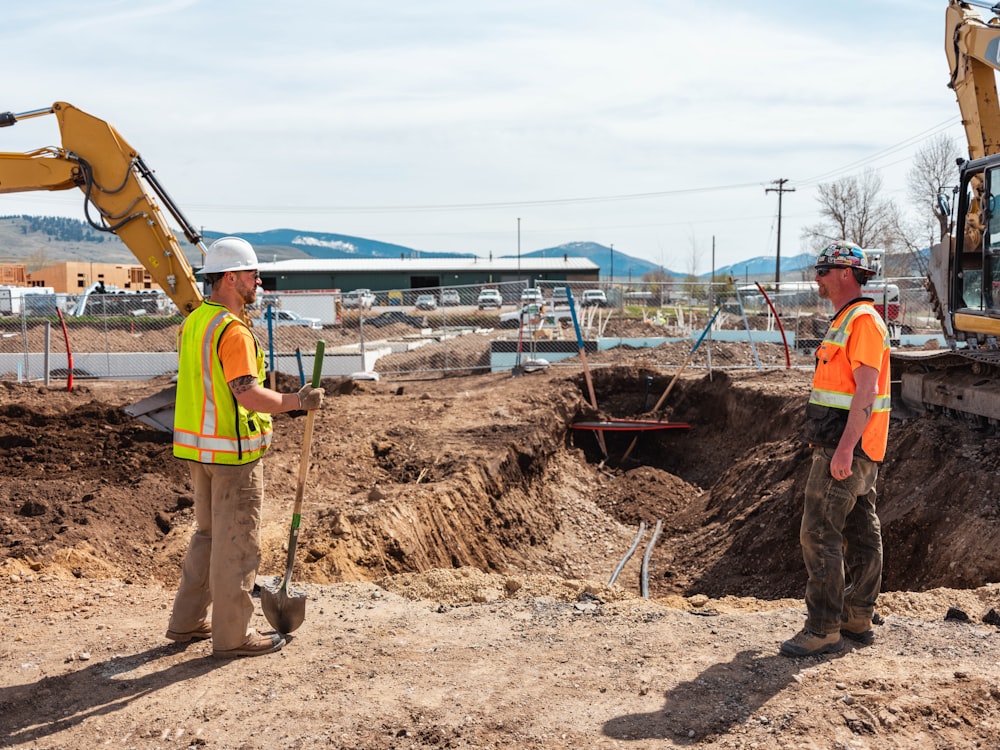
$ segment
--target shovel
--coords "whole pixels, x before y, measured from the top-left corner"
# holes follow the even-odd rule
[[[305,484],[309,464],[315,409],[307,412],[297,485],[289,539],[285,575],[279,588],[275,589],[273,585],[261,587],[261,603],[263,612],[269,624],[282,634],[292,633],[301,625],[305,618],[306,596],[305,592],[289,590],[301,518],[301,513]],[[317,343],[312,380],[312,387],[319,388],[325,348],[325,341],[320,339]]]

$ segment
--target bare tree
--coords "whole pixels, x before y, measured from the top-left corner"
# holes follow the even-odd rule
[[[927,257],[922,248],[926,248],[926,244],[916,241],[917,237],[927,236],[928,225],[925,223],[923,227],[916,227],[901,215],[897,214],[892,231],[895,237],[893,245],[896,250],[906,250],[885,255],[883,272],[887,277],[898,276],[909,276],[916,270],[917,274],[922,277],[927,274]],[[931,244],[934,244],[933,234],[931,234]]]
[[[687,258],[687,268],[689,280],[692,280],[696,278],[697,269],[703,252],[699,247],[698,240],[692,231],[689,235],[690,252]]]
[[[880,198],[883,181],[881,176],[874,170],[867,170],[860,176],[845,177],[835,182],[818,185],[821,222],[803,230],[803,235],[814,247],[819,248],[834,240],[843,239],[853,242],[862,247],[884,248],[888,254],[896,244],[895,228],[899,225],[898,209],[892,200]]]
[[[910,200],[917,206],[920,216],[920,223],[927,227],[936,226],[938,236],[929,238],[928,244],[932,245],[947,238],[949,233],[949,218],[941,209],[938,199],[939,194],[948,191],[958,181],[957,160],[961,154],[955,140],[949,136],[940,133],[917,152],[907,175],[907,183]]]
[[[690,291],[692,298],[703,298],[705,295],[705,289],[702,285],[694,283],[697,281],[697,269],[703,253],[699,246],[697,239],[693,232],[689,235],[690,251],[687,260],[688,274],[685,280],[691,284]]]
[[[937,197],[957,182],[956,160],[960,153],[953,139],[941,134],[917,152],[907,176],[908,196],[918,209],[917,219],[908,218],[892,200],[881,198],[883,180],[877,172],[868,169],[860,176],[851,176],[818,187],[821,221],[803,230],[803,237],[817,249],[835,239],[846,239],[866,248],[880,248],[885,250],[885,272],[889,275],[908,275],[915,264],[922,275],[926,269],[925,253],[921,249],[947,238],[949,217],[941,211]]]

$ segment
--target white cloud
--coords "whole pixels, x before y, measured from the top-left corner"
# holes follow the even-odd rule
[[[292,241],[292,245],[298,245],[308,247],[316,247],[339,250],[351,253],[357,252],[357,246],[352,243],[344,241],[325,241],[314,237],[304,236],[296,236]]]

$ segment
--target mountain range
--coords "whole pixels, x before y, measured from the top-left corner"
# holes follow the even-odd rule
[[[131,252],[116,236],[94,230],[86,222],[60,217],[21,216],[0,216],[0,263],[8,262],[25,263],[32,270],[63,261],[132,263],[135,259]],[[401,257],[439,258],[474,257],[473,253],[446,253],[418,250],[400,245],[347,235],[282,228],[259,232],[238,233],[254,245],[261,260],[274,261],[291,259],[388,258]],[[580,241],[522,253],[521,258],[535,258],[569,256],[587,258],[600,267],[602,278],[612,275],[619,280],[628,278],[638,280],[649,274],[688,278],[690,273],[673,270],[597,243]],[[715,269],[716,276],[764,280],[773,277],[775,266],[774,256],[758,256]],[[810,252],[781,258],[782,278],[796,278],[809,273],[814,257]],[[207,243],[227,233],[204,230],[204,238]],[[200,266],[196,250],[182,241],[190,259]],[[696,278],[707,279],[711,273],[701,273]]]
[[[291,229],[276,229],[262,232],[239,234],[254,245],[261,257],[274,256],[275,261],[292,257],[337,258],[381,258],[406,257],[437,258],[474,257],[472,253],[443,253],[424,251],[374,240],[333,233],[310,232]],[[630,278],[638,280],[647,274],[662,274],[677,278],[687,278],[688,273],[672,270],[597,243],[580,241],[522,253],[521,258],[539,258],[567,256],[586,258],[600,267],[602,276],[614,275],[618,279]],[[716,269],[716,276],[763,278],[773,277],[775,269],[775,257],[759,256]],[[810,270],[815,257],[810,252],[782,259],[782,276]],[[221,233],[205,231],[206,242],[221,237]],[[710,275],[709,271],[696,277],[707,279]],[[512,254],[498,257],[516,257]]]

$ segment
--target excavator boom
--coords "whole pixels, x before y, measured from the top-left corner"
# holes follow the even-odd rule
[[[109,124],[65,102],[55,102],[51,108],[16,114],[9,112],[0,114],[0,127],[11,126],[20,121],[39,116],[55,115],[61,134],[61,147],[51,147],[25,153],[0,152],[0,193],[78,188],[85,194],[84,215],[94,228],[116,234],[185,316],[201,304],[203,298],[192,268],[167,222],[160,204],[173,216],[189,242],[205,252],[201,236],[187,221],[160,185],[137,151]]]
[[[973,5],[995,11],[997,5],[956,0],[949,0],[946,16],[946,33],[945,46],[950,72],[949,87],[955,91],[969,147],[970,159],[976,159],[1000,152],[1000,109],[994,71],[1000,69],[1000,26],[995,18],[988,22],[983,21]]]
[[[61,135],[61,146],[43,148],[25,153],[0,152],[0,193],[79,188],[84,194],[84,211],[87,221],[96,229],[116,234],[185,316],[202,304],[203,298],[192,268],[176,237],[169,227],[163,212],[164,207],[180,226],[187,240],[205,254],[202,238],[185,219],[139,154],[111,125],[64,102],[56,102],[50,108],[21,113],[0,113],[0,127],[7,127],[30,118],[52,115],[56,117]],[[158,429],[172,432],[174,393],[173,387],[125,408],[126,413]]]

